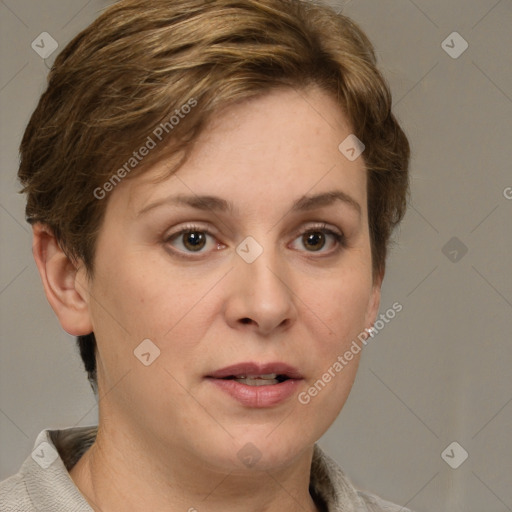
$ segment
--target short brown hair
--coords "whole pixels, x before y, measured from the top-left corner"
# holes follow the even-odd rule
[[[283,86],[300,88],[315,84],[333,95],[350,121],[355,135],[366,145],[363,155],[367,170],[369,223],[374,277],[384,273],[386,256],[391,234],[404,215],[409,187],[409,143],[391,110],[391,95],[387,83],[377,68],[372,44],[358,26],[347,17],[317,3],[299,0],[217,0],[122,0],[112,6],[68,44],[57,58],[48,78],[48,86],[30,120],[22,140],[19,177],[27,194],[26,220],[46,224],[70,256],[83,262],[89,274],[93,276],[95,243],[108,199],[98,198],[98,191],[111,190],[116,184],[112,177],[135,176],[165,153],[184,153],[181,163],[212,114],[229,105]],[[96,388],[95,338],[92,334],[78,338],[81,354],[92,385]],[[164,126],[158,146],[141,164],[127,165],[135,150],[143,146],[157,126]],[[169,120],[193,99],[195,106],[175,124]]]

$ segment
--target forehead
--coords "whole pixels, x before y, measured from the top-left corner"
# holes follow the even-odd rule
[[[155,201],[171,193],[192,196],[215,196],[226,199],[235,208],[262,210],[290,203],[291,199],[327,191],[336,188],[355,198],[363,207],[366,201],[366,170],[363,157],[350,162],[337,147],[353,131],[341,108],[329,94],[316,88],[297,90],[287,88],[272,91],[262,96],[227,107],[216,114],[195,143],[188,160],[168,179],[154,181],[171,168],[172,162],[164,159],[127,182],[114,193],[113,202],[122,201],[131,211],[139,211]]]

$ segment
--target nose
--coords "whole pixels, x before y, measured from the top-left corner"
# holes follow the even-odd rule
[[[251,330],[263,336],[267,336],[276,331],[288,329],[294,322],[297,316],[296,303],[296,297],[293,292],[289,269],[285,268],[284,262],[278,261],[273,251],[266,250],[253,262],[249,263],[239,256],[235,256],[235,268],[231,271],[225,310],[226,318],[230,327],[239,330]]]

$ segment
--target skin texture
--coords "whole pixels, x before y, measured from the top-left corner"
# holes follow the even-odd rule
[[[97,441],[69,473],[92,506],[103,511],[224,510],[267,511],[317,510],[308,490],[313,445],[336,419],[350,391],[357,369],[360,353],[305,406],[296,395],[312,386],[374,321],[379,307],[381,276],[373,282],[368,222],[365,167],[363,157],[351,162],[340,153],[337,146],[352,132],[340,108],[327,93],[312,87],[307,90],[280,89],[230,107],[218,114],[199,140],[188,162],[173,176],[155,183],[169,162],[160,162],[138,177],[124,180],[111,193],[97,244],[94,278],[90,280],[80,262],[70,263],[45,226],[34,226],[35,255],[49,301],[66,331],[76,336],[94,331],[98,343],[99,429]],[[204,376],[234,363],[246,362],[286,362],[299,370],[304,378],[292,397],[272,407],[252,408],[239,403]],[[232,202],[235,212],[206,211],[164,203],[139,213],[154,203],[177,194],[217,196]],[[309,211],[291,212],[291,205],[297,198],[341,189],[359,204],[362,212],[341,201]],[[249,235],[263,248],[263,253],[250,265],[237,254],[236,247]],[[148,337],[160,350],[160,356],[148,367],[133,355],[137,346]],[[255,445],[261,457],[255,467],[246,467],[236,454],[248,443]],[[197,253],[186,235],[173,235],[192,224],[207,237]],[[318,223],[345,234],[344,247],[331,236],[318,234]],[[311,240],[301,234],[311,230],[321,238]]]

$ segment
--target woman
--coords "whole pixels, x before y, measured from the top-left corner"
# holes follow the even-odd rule
[[[2,510],[193,511],[397,511],[406,509],[354,488],[340,468],[315,444],[340,413],[354,381],[360,355],[377,317],[388,241],[405,210],[408,181],[409,145],[392,112],[389,88],[376,68],[372,44],[353,22],[325,7],[305,2],[271,0],[202,2],[198,0],[121,1],[75,38],[57,58],[44,93],[30,121],[21,144],[20,178],[27,194],[27,217],[33,226],[35,258],[48,300],[65,330],[75,336],[99,405],[99,426],[42,431],[20,472],[1,484]]]

